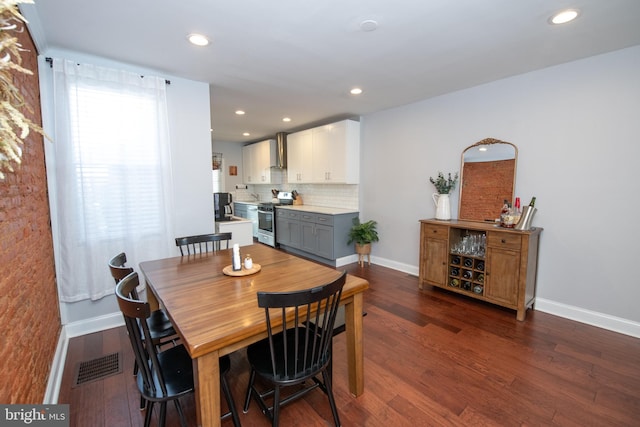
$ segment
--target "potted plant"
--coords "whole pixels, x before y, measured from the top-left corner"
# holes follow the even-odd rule
[[[448,194],[454,189],[458,179],[458,173],[455,173],[452,179],[452,174],[448,172],[448,178],[446,178],[442,172],[438,172],[438,175],[436,179],[430,177],[430,181],[436,188],[438,194]]]
[[[452,173],[448,173],[447,179],[442,172],[438,172],[438,175],[436,179],[430,177],[430,181],[436,188],[437,192],[432,195],[433,200],[436,207],[436,219],[445,220],[451,219],[450,208],[449,194],[454,188],[458,179],[458,172],[452,177]]]
[[[355,217],[353,220],[353,225],[350,230],[348,237],[349,237],[348,244],[355,243],[355,248],[356,252],[359,256],[359,263],[362,267],[364,263],[364,255],[367,255],[369,263],[370,264],[371,243],[379,241],[379,238],[377,230],[377,222],[373,220],[370,220],[366,222],[360,222],[359,217]]]

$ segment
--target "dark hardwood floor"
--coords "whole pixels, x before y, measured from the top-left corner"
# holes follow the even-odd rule
[[[514,312],[437,289],[418,290],[416,277],[374,265],[362,268],[354,264],[347,267],[350,273],[367,278],[372,286],[365,296],[364,342],[365,348],[365,393],[358,398],[351,397],[347,388],[345,334],[336,337],[334,347],[334,391],[343,426],[413,427],[418,426],[635,426],[640,425],[640,340],[540,312],[528,311],[526,322],[517,322]],[[70,339],[59,403],[70,403],[71,426],[85,427],[142,426],[144,413],[138,409],[139,397],[132,374],[132,354],[124,327]],[[282,409],[281,426],[332,426],[330,407],[322,391],[316,391]],[[72,388],[73,372],[77,362],[122,350],[124,362],[123,373]],[[266,426],[271,425],[252,402],[248,415],[241,412],[248,376],[248,367],[244,352],[233,353],[230,379],[243,426]],[[191,424],[196,425],[193,396],[182,401]],[[168,426],[178,425],[175,409],[171,404],[168,408]],[[232,426],[231,420],[225,420],[222,426]]]

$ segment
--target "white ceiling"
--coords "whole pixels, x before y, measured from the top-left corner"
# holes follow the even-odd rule
[[[227,142],[260,140],[281,131],[297,130],[339,118],[360,115],[405,104],[514,75],[610,51],[640,44],[640,0],[219,0],[172,1],[168,0],[35,0],[35,4],[22,7],[39,50],[58,48],[82,52],[158,70],[166,74],[210,83],[213,139]],[[546,23],[551,14],[565,8],[578,8],[581,13],[578,19],[564,26],[553,26]],[[204,33],[213,43],[203,48],[190,45],[185,38],[191,32]],[[368,18],[378,22],[377,31],[363,32],[359,24]],[[360,86],[365,92],[357,98],[347,92],[354,86]],[[293,118],[289,124],[280,121],[285,115]],[[234,114],[236,109],[247,111],[243,117]],[[244,131],[252,133],[250,137],[241,136]]]

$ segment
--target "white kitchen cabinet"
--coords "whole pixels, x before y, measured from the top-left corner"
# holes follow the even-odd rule
[[[290,183],[328,183],[357,184],[359,180],[359,159],[360,129],[359,122],[351,120],[346,120],[291,134],[288,137],[288,177]]]
[[[287,136],[287,175],[289,183],[305,183],[312,182],[312,173],[313,169],[312,160],[312,130],[308,129],[303,131],[292,133]]]
[[[245,184],[268,184],[272,183],[271,165],[275,164],[276,148],[276,144],[275,140],[266,140],[260,142],[244,146],[242,149],[243,161],[243,180]]]

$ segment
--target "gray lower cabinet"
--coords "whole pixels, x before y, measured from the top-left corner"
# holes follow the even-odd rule
[[[332,264],[338,258],[350,255],[354,253],[353,245],[347,245],[348,232],[352,225],[353,218],[358,216],[358,213],[340,214],[336,215],[303,211],[298,211],[294,209],[276,208],[276,229],[277,243],[300,254]]]
[[[247,209],[247,205],[243,203],[236,203],[238,202],[234,203],[234,215],[243,218],[248,218]]]

